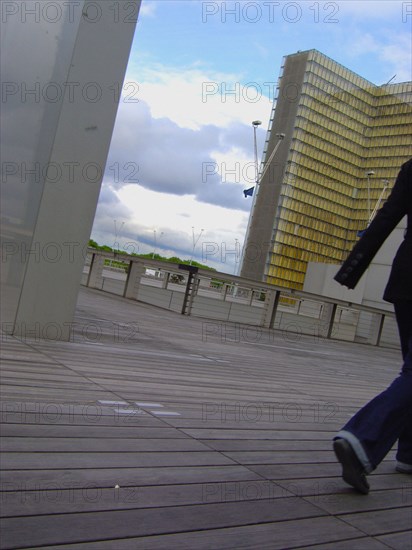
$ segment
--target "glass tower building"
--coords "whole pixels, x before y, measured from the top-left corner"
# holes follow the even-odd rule
[[[403,162],[412,157],[412,82],[376,86],[318,51],[312,50],[286,56],[283,61],[263,155],[259,179],[254,195],[242,261],[241,276],[270,283],[278,286],[302,289],[308,262],[341,263],[358,237],[358,232],[366,227],[375,210],[387,196]],[[276,154],[270,158],[276,146]]]

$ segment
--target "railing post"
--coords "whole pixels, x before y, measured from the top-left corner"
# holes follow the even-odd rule
[[[136,300],[138,299],[138,294],[141,282],[141,279],[145,272],[144,264],[140,261],[136,261],[130,260],[129,268],[128,270],[127,277],[123,294],[123,297]]]
[[[93,252],[92,256],[89,272],[86,286],[93,288],[102,289],[103,285],[103,272],[105,257],[100,254],[94,253]]]
[[[262,317],[262,321],[261,325],[268,328],[273,328],[280,296],[280,291],[276,290],[271,291],[267,291],[266,296],[265,305]]]
[[[282,330],[285,325],[292,331],[290,327],[297,326],[297,330],[309,335],[315,329],[315,336],[322,338],[339,338],[346,341],[352,341],[357,336],[370,345],[380,346],[386,321],[389,317],[392,323],[393,313],[375,308],[356,305],[339,300],[334,304],[333,298],[304,292],[304,297],[299,299],[299,293],[287,288],[271,287],[264,285],[263,289],[257,286],[257,282],[236,277],[232,279],[221,273],[224,284],[222,291],[222,300],[227,300],[231,288],[233,288],[233,300],[229,300],[228,307],[221,308],[230,320],[232,305],[242,304],[240,310],[247,310],[247,304],[253,307],[254,292],[265,292],[266,296],[259,320],[253,323],[273,330],[275,325]],[[123,294],[124,297],[137,300],[139,293],[142,300],[152,303],[158,304],[157,296],[153,298],[153,288],[148,292],[141,293],[141,285],[145,285],[145,269],[151,263],[139,258],[121,255],[130,262]],[[196,303],[196,295],[199,285],[203,278],[219,280],[219,273],[207,274],[202,270],[199,278],[198,267],[181,263],[178,268],[188,272],[181,310],[181,314],[190,316]],[[99,251],[89,250],[91,258],[89,271],[85,285],[92,288],[103,290],[103,275],[105,260],[109,257]],[[162,265],[165,275],[160,285],[163,291],[159,290],[162,303],[167,302],[170,293],[169,305],[165,309],[171,309],[173,292],[166,292],[171,275],[175,273],[176,268]],[[206,294],[199,314],[207,315],[209,300],[215,300],[219,297]],[[354,333],[355,321],[352,317],[360,314],[367,318],[364,323],[361,318],[357,322],[356,335]],[[310,304],[313,301],[320,305],[319,315],[311,309]],[[281,308],[281,314],[278,315],[281,294],[287,298]],[[398,344],[398,340],[392,342],[392,334],[385,335],[385,341],[387,336],[391,343]],[[336,319],[338,307],[341,312],[341,319]],[[241,315],[234,306],[236,318]],[[293,300],[299,300],[298,304],[292,305]],[[310,307],[304,306],[307,298]],[[183,299],[180,292],[179,302]],[[236,299],[240,294],[242,299]],[[242,316],[239,322],[243,322]]]
[[[383,328],[384,316],[381,314],[376,313],[372,313],[370,322],[369,327],[369,333],[367,339],[367,343],[373,345],[378,346],[381,336]]]
[[[272,308],[269,325],[270,330],[274,327],[275,320],[280,299],[281,292],[279,290],[275,291],[275,298],[273,303]]]
[[[377,337],[376,340],[376,344],[374,345],[379,346],[380,344],[381,338],[383,330],[385,319],[385,314],[380,314],[380,320]]]
[[[162,284],[162,288],[166,290],[169,282],[170,276],[170,272],[165,272],[164,274],[164,278]]]
[[[188,271],[188,278],[185,291],[181,313],[183,315],[190,315],[193,297],[195,289],[195,285],[197,278],[195,275],[198,271],[198,268],[195,266],[183,264],[179,264],[179,269]]]
[[[334,322],[337,308],[339,306],[335,303],[331,304],[333,305],[329,304],[325,305],[322,315],[329,316],[327,320],[328,325],[327,334],[327,339],[330,339],[332,335]]]

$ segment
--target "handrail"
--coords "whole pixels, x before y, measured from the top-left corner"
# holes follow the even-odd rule
[[[301,333],[322,332],[323,337],[342,340],[365,341],[370,344],[380,345],[383,337],[393,347],[399,347],[399,341],[393,312],[380,308],[354,303],[340,299],[315,294],[301,290],[282,287],[226,273],[199,268],[190,273],[181,269],[182,264],[133,256],[126,253],[116,253],[89,248],[87,253],[92,255],[86,286],[114,293],[124,297],[151,304],[188,315],[237,322],[270,329],[278,329],[284,327],[292,333],[294,325]],[[103,273],[105,258],[130,263],[125,277],[105,277]],[[165,273],[164,277],[151,277],[146,274],[147,269]],[[177,274],[185,277],[185,283],[177,284],[171,276]],[[216,279],[223,283],[220,289],[212,288],[209,283]],[[228,292],[229,287],[233,288],[234,292]],[[199,284],[202,280],[206,280],[206,284]]]

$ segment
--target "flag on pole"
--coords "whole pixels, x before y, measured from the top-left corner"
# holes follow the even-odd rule
[[[254,188],[255,187],[252,187],[243,191],[245,199],[246,198],[249,196],[253,196]]]

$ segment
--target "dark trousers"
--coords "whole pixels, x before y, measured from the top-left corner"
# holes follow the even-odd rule
[[[398,449],[396,457],[399,462],[412,465],[412,301],[400,301],[394,304],[397,322],[400,336],[402,353],[404,362],[400,374],[387,389],[373,399],[366,405],[346,424],[337,437],[343,437],[350,442],[367,471],[371,471],[376,468],[390,450],[396,441],[398,441]]]

